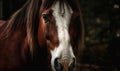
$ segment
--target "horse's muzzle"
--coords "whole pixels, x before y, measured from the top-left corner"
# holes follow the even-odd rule
[[[73,70],[75,66],[75,61],[76,63],[75,58],[63,58],[59,59],[61,58],[56,58],[54,62],[54,66],[56,70],[57,71],[73,71]]]

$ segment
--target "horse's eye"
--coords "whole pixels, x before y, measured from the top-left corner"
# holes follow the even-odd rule
[[[46,24],[49,20],[48,17],[48,15],[44,13],[43,13],[42,16],[45,21]]]

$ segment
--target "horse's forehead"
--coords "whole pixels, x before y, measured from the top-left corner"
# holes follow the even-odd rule
[[[52,8],[53,12],[54,13],[54,16],[59,16],[59,17],[62,16],[63,17],[63,16],[70,16],[73,12],[71,8],[67,3],[64,3],[62,5],[60,5],[59,1],[58,2],[56,2],[56,4],[52,5],[51,9]],[[60,7],[61,6],[61,7]]]
[[[68,33],[69,30],[68,29],[69,29],[69,25],[71,21],[71,17],[73,12],[72,9],[70,7],[67,3],[63,3],[62,5],[60,5],[59,1],[55,3],[57,3],[52,6],[52,10],[53,10],[53,15],[56,21],[56,26],[57,26],[58,36],[60,42],[61,41],[64,40],[64,38],[68,38],[67,40],[71,40],[69,38],[70,35]],[[60,7],[60,6],[62,6]],[[65,37],[63,38],[63,37]],[[60,11],[61,10],[61,11]],[[63,36],[64,35],[64,36]]]

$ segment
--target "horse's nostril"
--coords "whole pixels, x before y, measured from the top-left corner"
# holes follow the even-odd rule
[[[57,71],[64,71],[62,70],[67,71],[73,71],[73,70],[75,66],[75,61],[76,63],[75,58],[70,59],[72,58],[59,58],[61,59],[57,58],[56,58],[54,62],[54,66],[56,70]]]
[[[73,71],[73,70],[75,66],[75,58],[73,58],[73,60],[69,67],[69,71]]]
[[[62,71],[63,67],[61,63],[60,64],[57,57],[54,62],[54,66],[57,71]]]

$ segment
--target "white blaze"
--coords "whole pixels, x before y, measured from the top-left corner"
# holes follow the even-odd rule
[[[60,7],[59,2],[56,2],[56,4],[52,6],[53,14],[54,18],[55,16],[56,24],[58,32],[59,46],[57,47],[53,50],[51,50],[52,59],[51,60],[52,67],[55,71],[54,66],[54,59],[57,58],[62,58],[66,57],[71,58],[75,57],[73,53],[72,47],[70,43],[69,27],[71,17],[73,12],[71,8],[67,5],[64,3],[64,7],[65,11],[64,16],[62,16],[59,10],[60,10],[60,9],[59,5]],[[62,13],[64,11],[62,8]]]

